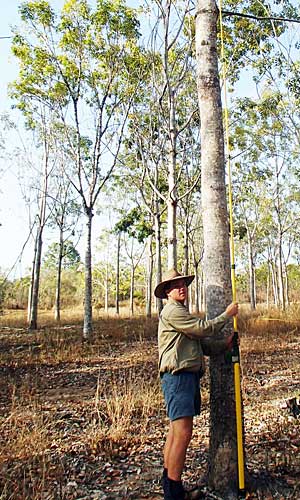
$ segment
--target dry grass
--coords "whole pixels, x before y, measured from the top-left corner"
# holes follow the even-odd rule
[[[130,451],[144,444],[164,413],[162,398],[157,373],[156,319],[99,317],[94,323],[94,334],[91,344],[83,343],[80,315],[65,315],[60,325],[53,324],[49,313],[40,316],[40,328],[35,332],[27,332],[24,312],[17,312],[0,318],[0,358],[2,390],[0,396],[0,500],[66,500],[78,498],[67,487],[78,475],[78,464],[86,463],[89,471],[95,461],[99,470],[99,460],[107,461],[127,456]],[[263,425],[280,440],[285,432],[294,433],[294,422],[276,420],[276,427],[269,430],[279,406],[287,397],[299,396],[299,363],[294,355],[299,346],[300,317],[298,307],[284,314],[260,309],[254,314],[244,310],[239,319],[243,370],[245,374],[245,401],[248,408],[246,427],[252,440],[265,431]],[[202,391],[204,412],[208,405],[208,386],[204,382]],[[94,482],[93,472],[79,472],[86,475],[86,481]],[[259,411],[259,418],[254,417]]]

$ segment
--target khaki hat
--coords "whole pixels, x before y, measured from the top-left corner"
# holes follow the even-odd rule
[[[162,280],[156,287],[154,293],[155,296],[162,299],[167,297],[165,290],[167,284],[169,284],[169,283],[177,280],[184,279],[186,283],[186,286],[189,286],[193,280],[195,276],[196,275],[183,275],[179,273],[176,269],[172,269],[167,271],[163,278],[163,282]]]

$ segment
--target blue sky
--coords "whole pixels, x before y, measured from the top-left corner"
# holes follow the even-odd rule
[[[22,199],[22,195],[17,176],[18,166],[13,162],[7,163],[0,157],[0,242],[0,271],[6,272],[13,267],[10,277],[12,279],[25,274],[31,264],[33,251],[32,244],[27,244],[21,258],[18,258],[29,233],[29,222],[28,213]],[[11,39],[1,38],[0,43],[0,114],[7,113],[11,114],[22,131],[22,118],[20,113],[12,111],[10,102],[7,96],[7,85],[17,77],[18,68],[10,51],[11,45]],[[18,9],[23,1],[17,0],[10,0],[6,2],[2,0],[0,14],[0,37],[11,37],[11,27],[18,25],[19,21]],[[7,145],[17,146],[20,139],[14,134],[10,137],[5,131],[5,137]],[[50,0],[51,6],[59,12],[66,0]],[[51,236],[45,231],[44,249],[51,240]],[[131,6],[136,7],[141,3],[137,0],[127,1]],[[82,239],[82,248],[78,250],[83,254],[84,240]],[[89,2],[93,5],[93,0]]]
[[[16,172],[17,168],[14,164],[6,165],[0,157],[0,238],[1,242],[0,249],[0,270],[6,270],[11,268],[16,261],[24,243],[28,235],[28,215],[24,207]],[[6,112],[11,114],[11,104],[7,96],[7,84],[17,76],[18,68],[10,52],[11,40],[2,38],[0,42],[0,115]],[[17,25],[19,21],[18,8],[22,2],[18,0],[10,0],[6,2],[2,0],[0,14],[0,37],[6,37],[11,36],[11,26]],[[28,247],[24,254],[22,259],[16,266],[11,275],[11,279],[20,274],[24,274],[31,262],[32,256],[32,247]],[[239,87],[239,95],[255,96],[255,88],[254,84],[250,82],[250,75],[244,70],[244,76]],[[51,0],[50,3],[58,12],[64,4],[64,0]],[[20,113],[14,113],[14,118],[19,125],[23,122]],[[132,6],[136,7],[143,2],[136,0],[131,0],[127,2]],[[17,145],[18,138],[14,134],[13,145]],[[299,34],[299,25],[297,25],[297,30]],[[4,175],[1,170],[7,171]]]

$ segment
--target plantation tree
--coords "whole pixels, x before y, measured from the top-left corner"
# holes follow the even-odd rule
[[[268,258],[272,275],[275,303],[284,309],[286,305],[286,285],[285,270],[286,264],[285,249],[289,248],[294,226],[299,218],[298,200],[299,196],[299,191],[295,177],[298,163],[298,143],[290,126],[290,119],[292,115],[292,106],[288,108],[285,96],[270,87],[262,93],[260,98],[255,100],[245,99],[239,101],[233,116],[237,124],[235,128],[236,132],[233,137],[236,146],[242,150],[242,160],[236,164],[235,173],[235,178],[239,180],[236,192],[236,213],[243,213],[244,223],[247,233],[249,257],[255,253],[255,240],[260,241],[260,247],[263,239],[268,250]],[[255,293],[250,286],[251,296]]]
[[[55,302],[54,313],[56,321],[60,321],[61,305],[61,296],[62,274],[62,269],[74,269],[80,265],[80,256],[73,243],[65,237],[64,232],[65,226],[60,227],[60,234],[59,243],[53,243],[46,252],[43,264],[47,268],[56,270],[56,283]]]
[[[98,1],[94,11],[85,0],[70,0],[65,3],[60,18],[56,17],[48,2],[43,1],[27,2],[21,6],[21,15],[26,27],[26,36],[18,34],[14,39],[14,53],[20,60],[26,70],[21,72],[16,86],[21,103],[32,96],[36,96],[57,113],[57,120],[61,122],[65,140],[73,157],[75,168],[68,171],[69,178],[80,196],[86,220],[85,290],[83,337],[89,339],[92,332],[92,285],[91,252],[92,221],[95,205],[99,195],[114,169],[120,148],[128,111],[144,70],[144,59],[136,44],[139,36],[138,25],[134,11],[126,6],[122,0]]]
[[[205,285],[207,314],[208,318],[213,318],[222,312],[231,299],[230,261],[228,235],[228,218],[226,202],[222,110],[218,69],[216,24],[218,13],[214,0],[198,0],[196,22],[196,53],[198,70],[197,74],[201,127],[201,160],[202,182],[202,212],[203,220]],[[237,459],[235,421],[235,402],[233,386],[232,366],[225,363],[224,357],[221,355],[210,358],[211,391],[210,396],[211,416],[210,421],[210,439],[209,484],[218,490],[228,491],[236,481]]]
[[[31,125],[38,129],[40,134],[43,146],[43,157],[42,161],[43,165],[43,170],[41,176],[41,185],[39,188],[37,199],[38,207],[38,212],[36,216],[36,231],[31,279],[28,302],[29,324],[29,329],[33,330],[37,329],[38,308],[39,297],[40,275],[42,254],[43,238],[43,234],[47,219],[47,200],[49,185],[49,179],[54,166],[51,162],[50,153],[51,142],[49,138],[49,133],[51,128],[47,122],[49,118],[48,119],[43,109],[40,116],[41,121],[39,126],[37,123]]]
[[[215,2],[211,0],[198,0],[196,19],[196,52],[198,71],[197,75],[201,126],[202,207],[203,215],[204,253],[204,263],[206,286],[207,317],[212,317],[220,313],[231,299],[230,266],[228,239],[228,222],[226,200],[222,114],[217,54],[217,31],[216,26],[218,11]],[[236,464],[237,460],[236,447],[234,398],[231,367],[225,365],[223,358],[211,358],[211,409],[209,483],[218,490],[229,491],[236,482]],[[224,29],[225,52],[227,65],[227,76],[234,85],[238,77],[241,69],[247,63],[255,68],[258,60],[263,60],[273,47],[271,38],[274,34],[272,25],[268,20],[260,23],[231,13]],[[268,4],[263,2],[239,2],[233,1],[231,7],[239,6],[238,11],[258,17],[267,16],[270,12]],[[276,35],[283,32],[285,28],[284,23],[279,23]],[[281,13],[290,3],[285,1],[280,4]]]
[[[131,264],[130,297],[130,312],[132,316],[134,312],[134,294],[135,272],[144,253],[148,242],[149,246],[149,240],[152,235],[153,232],[151,224],[147,218],[147,213],[144,213],[140,208],[132,208],[115,226],[115,230],[118,233],[124,233],[124,237],[123,241],[125,250]],[[150,302],[152,298],[148,288],[146,295]],[[134,244],[136,239],[139,244],[143,244],[142,249]],[[147,304],[148,315],[151,308],[149,304]],[[151,273],[150,275],[147,280],[151,280]],[[150,256],[152,255],[151,250],[149,250]],[[150,286],[148,281],[148,286]]]

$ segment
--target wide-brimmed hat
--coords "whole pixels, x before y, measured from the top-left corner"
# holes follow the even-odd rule
[[[162,299],[167,297],[165,290],[167,284],[174,281],[184,279],[187,287],[188,286],[189,286],[193,280],[195,276],[196,275],[183,275],[179,273],[176,269],[170,269],[172,270],[168,270],[164,276],[162,281],[156,286],[154,293],[155,296]]]

